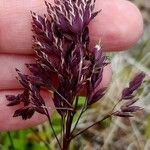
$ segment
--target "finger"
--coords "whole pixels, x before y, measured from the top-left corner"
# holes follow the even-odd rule
[[[1,68],[0,79],[0,90],[21,89],[21,86],[17,80],[16,78],[17,74],[15,70],[15,68],[19,69],[22,73],[28,74],[29,72],[27,68],[26,68],[24,64],[31,63],[35,62],[34,61],[34,57],[32,56],[14,55],[5,54],[1,54],[0,57],[0,64]],[[104,73],[103,82],[102,80],[101,86],[107,86],[111,79],[111,69],[110,65],[105,68]]]
[[[128,1],[124,0],[97,0],[96,5],[96,9],[102,9],[102,12],[97,17],[90,25],[91,31],[91,42],[94,46],[96,42],[100,40],[102,41],[103,48],[106,50],[121,50],[126,49],[132,46],[137,42],[141,35],[143,30],[143,23],[141,15],[137,7]],[[31,10],[36,12],[39,14],[44,14],[46,11],[45,6],[43,0],[30,0],[30,2],[23,0],[18,1],[14,0],[9,1],[1,0],[2,5],[0,5],[0,45],[1,53],[4,53],[29,54],[34,52],[31,48],[32,42],[31,21],[31,17],[29,11]],[[50,1],[53,2],[53,0]]]
[[[7,106],[8,102],[6,99],[5,95],[11,94],[16,95],[19,93],[21,93],[21,91],[7,90],[9,91],[0,91],[0,131],[5,131],[18,130],[24,128],[28,128],[39,124],[42,123],[48,119],[45,116],[38,113],[35,113],[31,119],[26,120],[22,120],[22,118],[21,117],[17,117],[13,118],[14,111],[22,107],[17,106],[9,107]],[[52,102],[50,93],[43,92],[42,95],[42,96],[46,101],[46,105],[49,109],[50,115],[52,112],[54,107]]]
[[[20,85],[17,79],[16,78],[17,74],[15,70],[15,68],[16,68],[23,72],[24,73],[29,73],[28,69],[25,67],[25,63],[33,63],[34,61],[34,57],[26,55],[24,57],[24,55],[2,54],[0,56],[0,64],[1,68],[0,79],[0,90],[13,89],[20,89],[21,86]]]
[[[136,6],[127,0],[98,0],[97,2],[96,9],[102,9],[101,14],[91,23],[90,28],[91,28],[92,46],[94,46],[98,39],[100,39],[102,44],[103,48],[108,51],[111,50],[124,50],[132,47],[138,41],[141,36],[143,32],[143,21],[142,16],[140,12]]]

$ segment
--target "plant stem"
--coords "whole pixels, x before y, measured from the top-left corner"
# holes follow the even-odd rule
[[[60,148],[60,150],[62,150],[61,145],[55,131],[52,124],[51,119],[48,115],[48,117],[49,123],[51,127],[55,137]]]
[[[71,133],[70,135],[71,127],[74,115],[72,112],[68,111],[67,119],[66,122],[65,126],[66,132],[64,133],[63,142],[63,150],[68,150],[71,140],[70,139]]]
[[[15,149],[12,137],[10,132],[7,132],[10,142],[12,149],[15,150]]]
[[[47,117],[49,122],[49,124],[51,127],[54,135],[60,148],[60,150],[62,150],[62,148],[59,140],[53,127],[51,119],[47,109],[45,109],[46,113],[47,113]]]
[[[63,139],[65,128],[65,117],[63,116],[60,118],[62,119],[61,128],[61,141],[62,139],[61,143],[63,146]]]
[[[71,133],[72,135],[73,133],[76,128],[81,117],[86,110],[87,109],[86,104],[86,99],[84,105],[85,106],[83,106],[81,111],[76,122],[74,127]]]
[[[62,150],[68,150],[69,148],[69,147],[71,140],[69,139],[68,138],[65,134],[63,140],[63,146]]]
[[[122,100],[123,99],[119,99],[112,109],[111,113],[114,111],[117,106]]]
[[[98,124],[110,117],[111,117],[111,114],[108,114],[105,116],[100,120],[91,125],[83,130],[79,132],[75,135],[71,137],[71,140],[79,135],[83,133],[90,128],[96,125],[97,124]]]
[[[77,95],[75,102],[75,104],[73,112],[68,111],[67,113],[67,117],[65,126],[66,132],[64,133],[63,142],[63,150],[68,150],[71,140],[70,138],[72,135],[71,128],[74,116],[75,115],[78,103],[79,98]]]
[[[68,111],[68,113],[65,126],[66,131],[63,138],[63,150],[68,150],[70,143],[72,139],[71,139],[73,132],[72,130],[71,132],[71,128],[74,116],[76,112],[79,99],[79,96],[76,96],[76,98],[74,106],[74,111],[72,112]],[[85,109],[84,108],[86,108],[85,105],[86,107],[86,103],[85,103],[83,108],[82,107],[82,112],[79,117],[77,122],[76,123],[75,127],[73,128],[75,129],[81,116]]]

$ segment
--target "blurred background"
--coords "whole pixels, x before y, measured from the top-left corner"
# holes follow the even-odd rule
[[[139,91],[138,94],[140,98],[137,105],[144,107],[144,111],[136,114],[132,119],[128,119],[114,118],[110,120],[104,121],[100,126],[95,126],[77,138],[71,145],[71,150],[150,150],[150,77],[150,14],[150,0],[130,0],[138,6],[142,13],[144,19],[145,27],[143,36],[137,45],[133,48],[126,52],[114,53],[110,54],[111,61],[114,74],[113,75],[113,79],[109,90],[102,102],[99,102],[92,106],[92,107],[82,118],[79,124],[80,129],[84,128],[94,121],[99,120],[102,115],[109,111],[116,102],[117,93],[121,92],[121,91],[128,83],[136,73],[142,71],[146,73],[147,77],[143,85]],[[52,150],[56,150],[56,142],[53,135],[52,131],[48,127],[47,123],[34,128],[15,132],[7,133],[0,133],[0,150],[14,150],[13,145],[15,148],[15,150],[47,150],[47,143],[50,143]],[[60,134],[60,130],[59,123],[60,119],[55,113],[53,116],[53,121],[54,127],[58,135]]]

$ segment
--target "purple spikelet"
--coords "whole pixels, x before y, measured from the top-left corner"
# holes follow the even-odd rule
[[[122,99],[128,100],[129,99],[133,98],[134,97],[133,92],[137,90],[141,85],[145,77],[145,74],[142,72],[140,73],[134,77],[134,79],[129,83],[129,87],[125,88],[122,92]]]

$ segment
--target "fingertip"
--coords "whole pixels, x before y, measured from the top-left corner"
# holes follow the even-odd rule
[[[128,1],[124,0],[108,0],[102,1],[104,0],[101,0],[97,1],[96,9],[102,9],[101,13],[96,17],[93,21],[90,26],[91,29],[90,32],[92,39],[92,46],[94,46],[96,42],[100,39],[101,39],[103,48],[105,51],[122,50],[128,49],[135,45],[140,38],[143,32],[143,19],[141,14],[138,8],[132,3]]]

